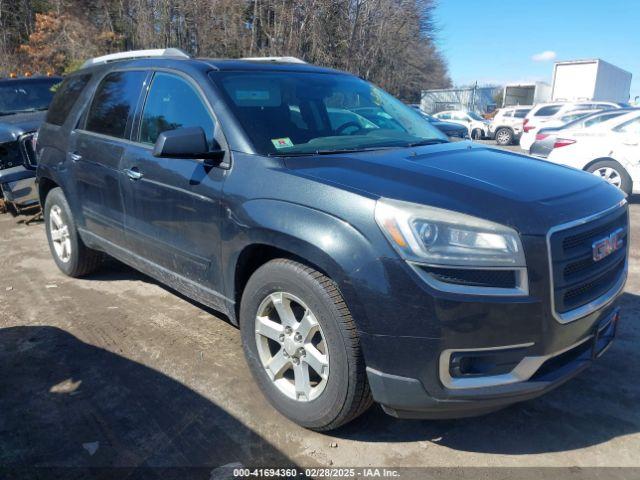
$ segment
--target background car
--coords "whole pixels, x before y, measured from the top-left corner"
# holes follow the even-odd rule
[[[498,109],[495,114],[488,128],[488,134],[489,138],[495,139],[498,145],[509,145],[519,140],[523,130],[522,129],[525,117],[533,106],[517,106]]]
[[[459,110],[449,110],[437,113],[433,115],[437,119],[459,124],[467,127],[469,136],[473,139],[481,139],[488,136],[490,122],[483,118],[475,112]]]
[[[7,210],[13,214],[17,214],[38,204],[37,191],[35,187],[35,150],[33,146],[34,135],[42,122],[55,92],[55,88],[63,79],[59,77],[27,77],[29,78],[0,79],[0,198]]]
[[[452,140],[469,138],[468,129],[467,127],[456,123],[444,121],[423,112],[420,112],[423,117],[435,127],[443,133]]]
[[[565,135],[574,130],[578,130],[591,127],[613,118],[626,114],[630,109],[619,109],[615,110],[608,110],[600,111],[583,116],[564,125],[556,127],[545,127],[540,129],[536,135],[536,140],[532,145],[530,149],[530,154],[537,157],[546,158],[552,150],[558,136]]]
[[[595,126],[559,135],[554,144],[554,148],[547,157],[549,161],[569,166],[596,174],[611,184],[619,188],[628,195],[632,193],[640,193],[640,110],[635,110],[606,121]]]
[[[551,121],[557,120],[573,112],[580,111],[584,112],[589,111],[596,111],[622,108],[624,105],[615,102],[593,101],[586,101],[582,102],[560,102],[539,104],[533,107],[530,112],[526,115],[523,125],[523,132],[519,143],[521,148],[526,151],[529,151],[534,141],[538,130],[543,126],[552,126],[547,124]],[[571,120],[569,118],[565,123]]]

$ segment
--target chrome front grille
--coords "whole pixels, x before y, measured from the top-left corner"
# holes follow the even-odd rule
[[[626,204],[592,217],[556,227],[549,232],[547,239],[550,258],[551,282],[552,291],[551,296],[553,312],[556,318],[564,323],[574,320],[588,314],[604,305],[620,291],[626,279],[628,231],[628,213]],[[622,246],[599,260],[594,260],[594,244],[621,228]]]

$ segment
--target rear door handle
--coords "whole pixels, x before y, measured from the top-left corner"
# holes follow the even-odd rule
[[[125,169],[124,171],[130,179],[134,180],[138,180],[142,178],[143,177],[143,173],[141,173],[138,169],[134,167],[133,169]]]

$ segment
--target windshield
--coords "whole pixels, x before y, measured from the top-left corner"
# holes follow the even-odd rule
[[[253,71],[249,72],[212,72],[211,77],[218,86],[230,108],[246,132],[258,153],[265,155],[284,155],[326,153],[344,151],[358,151],[446,142],[446,137],[422,117],[420,113],[378,88],[358,78],[350,75],[294,72]]]
[[[21,112],[38,111],[47,109],[55,92],[54,86],[61,82],[59,78],[43,78],[39,79],[10,80],[0,83],[0,115],[8,115]]]
[[[473,120],[482,121],[484,120],[481,116],[474,112],[468,112],[468,116],[472,118]]]

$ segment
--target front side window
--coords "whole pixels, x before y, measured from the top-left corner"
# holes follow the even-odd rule
[[[401,102],[382,90],[359,78],[343,74],[265,71],[237,72],[211,72],[211,79],[216,83],[231,111],[243,128],[258,153],[265,155],[311,154],[341,151],[358,151],[382,148],[403,147],[420,143],[447,142],[446,137],[434,127],[417,111]]]
[[[147,72],[143,71],[122,71],[108,74],[100,83],[95,93],[86,121],[86,130],[119,138],[125,138],[127,125],[130,117],[134,112]]]
[[[140,142],[154,144],[161,132],[186,127],[202,127],[210,146],[212,141],[214,132],[214,122],[197,91],[185,80],[175,75],[163,73],[156,73],[152,82],[142,117],[140,131]]]
[[[60,78],[32,78],[28,79],[16,79],[0,82],[0,116],[10,115],[15,113],[39,111],[47,110],[55,92],[55,86],[60,83]]]

